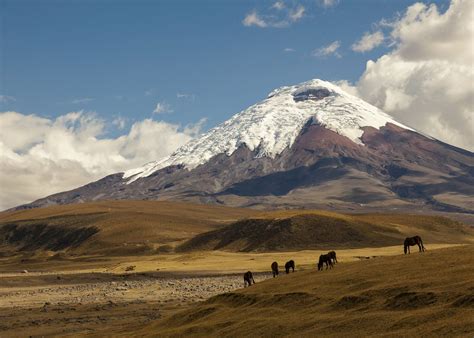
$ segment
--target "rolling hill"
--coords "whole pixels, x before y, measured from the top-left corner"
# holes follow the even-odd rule
[[[324,247],[342,248],[398,245],[404,237],[419,233],[427,243],[470,243],[473,238],[473,229],[459,222],[440,216],[394,214],[344,214],[324,211],[292,210],[260,211],[219,206],[172,202],[146,201],[102,201],[89,203],[57,206],[0,213],[0,255],[11,255],[36,252],[65,253],[69,255],[112,255],[119,256],[164,253],[173,251],[175,247],[180,251],[222,250],[229,251],[275,251],[313,249]]]
[[[403,242],[404,238],[416,234],[421,235],[424,240],[433,243],[474,243],[474,229],[445,217],[420,215],[380,214],[344,214],[319,211],[300,211],[279,211],[268,213],[261,217],[240,220],[227,226],[198,235],[176,248],[180,251],[212,250],[245,251],[292,251],[325,248],[346,248],[377,247],[395,245]]]
[[[148,201],[101,201],[90,203],[67,205],[0,213],[0,252],[14,254],[18,252],[37,251],[65,251],[76,254],[95,254],[122,255],[155,253],[161,250],[169,250],[169,246],[190,238],[197,234],[217,228],[224,224],[257,214],[258,211],[217,206],[208,206],[185,203]]]

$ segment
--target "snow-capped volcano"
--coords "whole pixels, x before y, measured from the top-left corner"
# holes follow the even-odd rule
[[[98,200],[129,199],[176,200],[246,207],[307,207],[345,210],[377,208],[414,209],[426,208],[462,212],[474,212],[474,154],[423,135],[395,120],[377,108],[345,92],[330,82],[319,80],[313,80],[296,85],[281,87],[271,92],[266,99],[237,114],[227,121],[180,148],[168,157],[127,172],[114,174],[74,190],[52,195],[19,208],[27,208]]]
[[[220,154],[232,155],[243,143],[252,151],[256,151],[255,157],[267,157],[274,158],[286,149],[291,147],[302,129],[308,122],[320,125],[350,139],[355,143],[362,144],[363,127],[373,127],[378,129],[389,123],[411,130],[377,108],[360,99],[345,92],[337,86],[329,82],[316,79],[296,85],[281,87],[271,92],[266,99],[242,111],[220,125],[180,148],[171,155],[161,160],[152,162],[142,167],[126,171],[123,177],[127,179],[130,183],[142,177],[146,177],[163,168],[173,165],[182,165],[190,170],[209,161],[213,157]]]

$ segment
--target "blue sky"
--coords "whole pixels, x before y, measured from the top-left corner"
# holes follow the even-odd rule
[[[101,118],[110,121],[119,116],[127,119],[127,124],[149,117],[183,125],[207,118],[206,129],[213,126],[264,97],[270,90],[281,85],[297,83],[313,78],[356,81],[364,71],[368,59],[376,59],[387,51],[388,47],[383,45],[363,54],[351,51],[351,45],[383,18],[393,19],[398,12],[402,12],[414,1],[374,0],[342,0],[333,6],[324,7],[316,0],[298,2],[305,7],[304,17],[283,28],[244,26],[243,19],[254,10],[261,15],[278,15],[277,10],[270,8],[276,1],[58,1],[1,0],[1,49],[0,94],[13,99],[1,102],[0,111],[9,110],[53,118],[71,111],[83,110],[96,112]],[[340,41],[339,55],[313,56],[312,52],[335,41]],[[157,115],[152,113],[159,101],[170,111]],[[111,135],[121,133],[110,123],[106,130]],[[447,8],[448,2],[438,2],[440,9]],[[286,1],[286,7],[296,6],[296,2]],[[295,51],[285,52],[286,47]]]

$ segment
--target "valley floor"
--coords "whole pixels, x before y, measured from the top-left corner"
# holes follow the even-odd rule
[[[42,260],[19,263],[6,258],[0,259],[0,330],[0,336],[109,334],[138,331],[162,318],[168,318],[177,311],[189,309],[192,304],[200,304],[210,297],[224,293],[232,292],[243,287],[242,272],[249,270],[256,272],[257,287],[265,280],[270,278],[269,266],[275,259],[282,267],[287,259],[295,259],[298,272],[307,273],[314,271],[316,260],[323,251],[301,251],[299,252],[254,253],[202,252],[197,253],[115,258],[86,258],[74,260]],[[379,261],[379,257],[400,255],[402,247],[392,247],[338,250],[338,260],[344,264],[336,266],[336,271],[347,265],[355,269],[363,269],[366,262]],[[450,244],[434,244],[428,246],[429,253],[436,249],[457,246]],[[447,257],[440,256],[448,265],[455,264]],[[157,333],[152,327],[142,335]],[[419,256],[418,250],[413,248],[411,257]],[[126,269],[132,266],[133,272]]]

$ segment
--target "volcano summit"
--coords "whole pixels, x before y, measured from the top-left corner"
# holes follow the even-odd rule
[[[108,199],[145,199],[176,200],[253,207],[290,207],[347,208],[351,209],[387,207],[394,208],[425,208],[449,211],[474,212],[474,154],[424,135],[398,122],[377,108],[360,99],[345,92],[334,84],[320,80],[313,80],[296,85],[281,87],[271,92],[266,99],[237,114],[227,121],[181,147],[168,157],[122,173],[114,174],[74,190],[53,195],[20,207],[25,208]]]

